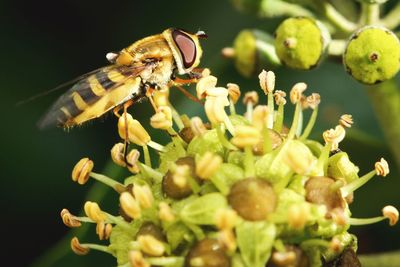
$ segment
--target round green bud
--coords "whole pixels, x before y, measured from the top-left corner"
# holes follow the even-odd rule
[[[389,30],[382,27],[368,26],[361,29],[352,35],[348,43],[343,56],[343,61],[347,72],[353,76],[357,80],[366,84],[375,84],[389,79],[395,76],[400,68],[400,42],[396,35]]]
[[[223,51],[223,54],[228,57],[233,57],[235,61],[235,66],[239,73],[246,77],[249,77],[259,73],[263,69],[271,69],[281,64],[273,46],[273,37],[267,33],[257,30],[250,30],[246,29],[241,31],[235,39],[233,46],[232,53],[229,55]]]
[[[254,14],[258,13],[261,5],[262,0],[231,0],[232,3],[237,10],[248,13],[252,13]]]
[[[289,67],[297,69],[308,70],[318,65],[327,49],[326,49],[331,39],[328,31],[323,24],[311,18],[305,17],[296,17],[292,18],[288,18],[280,24],[275,33],[275,46],[276,52],[281,62]]]

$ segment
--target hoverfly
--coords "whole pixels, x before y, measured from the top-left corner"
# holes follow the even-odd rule
[[[202,53],[198,38],[207,38],[206,34],[202,31],[192,34],[181,29],[169,28],[159,34],[147,37],[138,41],[116,53],[108,53],[106,57],[111,65],[97,69],[74,80],[75,84],[55,102],[38,124],[40,128],[44,128],[55,125],[67,128],[78,125],[101,116],[113,108],[115,115],[123,106],[125,111],[128,106],[146,97],[146,93],[150,90],[168,87],[172,85],[186,84],[195,81],[198,75],[194,70],[199,64]],[[192,78],[187,80],[176,78],[176,73],[182,75],[187,74]]]

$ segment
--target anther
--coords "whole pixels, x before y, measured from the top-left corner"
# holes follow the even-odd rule
[[[165,250],[164,244],[151,235],[140,235],[137,239],[140,245],[141,250],[147,254],[154,256],[161,256],[164,254]]]
[[[91,219],[97,223],[102,221],[106,220],[107,217],[105,213],[102,211],[97,203],[89,201],[87,201],[84,205],[84,210],[87,216]]]
[[[133,197],[131,193],[127,192],[123,192],[122,194],[121,192],[120,199],[119,197],[121,207],[124,212],[130,217],[134,219],[137,219],[141,217],[141,211],[140,206],[137,200]]]
[[[71,248],[75,254],[80,255],[85,255],[89,253],[90,249],[88,247],[81,245],[78,238],[77,237],[73,237],[71,240],[70,244]]]
[[[93,161],[88,158],[82,158],[75,166],[72,172],[72,180],[75,182],[77,182],[82,185],[86,183],[88,181],[90,173],[92,170],[94,166],[94,165]]]
[[[266,95],[273,92],[275,88],[275,73],[272,71],[266,71],[264,70],[258,75],[260,86]]]
[[[77,218],[68,211],[70,210],[64,209],[63,209],[60,214],[63,222],[65,225],[72,228],[79,227],[81,226],[81,222],[80,221],[76,219]]]
[[[221,157],[218,155],[214,154],[211,152],[206,152],[196,163],[196,174],[202,179],[208,179],[213,175],[214,175],[221,165],[223,161]]]

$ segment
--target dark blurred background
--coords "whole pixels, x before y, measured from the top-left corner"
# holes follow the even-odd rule
[[[50,89],[61,83],[106,64],[105,53],[118,50],[143,37],[158,33],[171,26],[195,31],[204,30],[209,36],[208,40],[202,41],[204,52],[201,66],[210,68],[219,79],[220,86],[232,81],[240,84],[243,91],[258,89],[258,78],[246,79],[241,77],[230,62],[220,56],[220,49],[231,44],[236,34],[243,28],[257,28],[272,32],[280,20],[262,20],[236,12],[228,0],[178,1],[80,1],[76,0],[42,1],[17,0],[0,2],[1,92],[2,125],[1,130],[1,211],[3,250],[2,262],[12,261],[13,266],[29,266],[53,248],[64,250],[59,259],[50,257],[49,261],[36,262],[38,266],[95,266],[115,266],[114,258],[94,252],[85,257],[71,255],[68,246],[56,247],[69,230],[62,224],[59,214],[60,210],[65,207],[78,214],[94,182],[81,187],[71,181],[70,174],[74,165],[81,157],[88,156],[94,160],[96,172],[102,172],[109,157],[109,151],[114,143],[119,141],[116,129],[116,120],[113,116],[67,131],[60,129],[40,131],[35,124],[63,91],[53,93],[17,108],[15,103]],[[398,190],[400,184],[394,163],[389,154],[363,87],[345,73],[341,64],[325,62],[318,69],[308,72],[293,71],[282,68],[277,70],[277,88],[288,91],[295,82],[303,81],[309,83],[309,94],[313,91],[321,94],[323,103],[314,136],[319,139],[322,130],[335,126],[341,113],[353,114],[355,124],[342,148],[360,168],[361,175],[371,170],[375,161],[383,155],[391,164],[391,174],[384,179],[376,178],[356,193],[355,201],[351,207],[354,217],[367,217],[378,216],[382,207],[388,204],[400,206]],[[370,253],[400,248],[399,227],[390,228],[386,222],[371,226],[354,227],[351,231],[360,237],[360,253]],[[201,109],[178,93],[172,92],[173,100],[179,110],[194,114]],[[148,102],[132,107],[133,116],[147,123],[151,113]],[[116,205],[116,195],[112,192],[105,192],[112,203]],[[162,139],[155,130],[153,134],[155,140]]]

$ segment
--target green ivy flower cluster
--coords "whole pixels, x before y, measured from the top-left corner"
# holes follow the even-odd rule
[[[237,69],[243,76],[249,76],[256,73],[262,68],[270,68],[281,65],[296,69],[307,70],[314,68],[328,55],[332,57],[342,57],[343,64],[346,71],[361,83],[374,84],[390,79],[396,75],[400,68],[400,42],[397,34],[393,32],[400,24],[400,3],[382,18],[379,17],[385,1],[368,0],[358,1],[337,1],[315,0],[288,1],[284,0],[234,0],[233,4],[239,9],[266,18],[285,16],[290,16],[278,26],[273,36],[258,30],[243,30],[237,37],[234,42],[233,48],[224,48],[223,55],[234,58]]]
[[[127,114],[121,115],[118,125],[119,134],[124,139],[143,148],[144,163],[137,148],[125,152],[123,143],[116,144],[111,151],[112,160],[122,167],[127,167],[133,174],[122,183],[92,171],[94,164],[90,159],[84,158],[77,163],[72,174],[73,180],[84,185],[90,177],[112,187],[119,195],[119,204],[115,205],[117,216],[102,210],[97,203],[88,201],[84,206],[86,217],[75,216],[65,209],[60,214],[66,226],[79,227],[83,222],[96,224],[96,232],[101,240],[109,238],[109,245],[82,243],[76,237],[71,240],[71,250],[80,255],[87,254],[90,249],[103,251],[115,257],[119,266],[229,267],[300,266],[321,266],[328,263],[337,266],[360,266],[355,253],[357,249],[357,238],[348,232],[351,225],[368,224],[388,218],[393,226],[398,220],[398,211],[392,206],[384,207],[382,216],[366,219],[352,218],[349,204],[354,200],[353,192],[375,175],[386,176],[389,171],[386,161],[382,159],[376,163],[372,171],[360,177],[359,170],[351,161],[348,154],[338,148],[352,122],[351,115],[343,115],[335,128],[323,133],[324,144],[308,139],[317,115],[320,99],[318,94],[305,95],[306,83],[296,83],[290,92],[290,100],[296,107],[290,129],[284,125],[284,110],[286,93],[275,89],[275,73],[263,71],[258,78],[266,100],[266,105],[260,104],[258,92],[249,92],[242,98],[247,110],[244,115],[237,114],[235,106],[240,96],[240,88],[235,84],[228,84],[226,88],[217,86],[217,78],[204,72],[196,87],[198,99],[204,99],[204,108],[209,122],[203,123],[200,117],[189,118],[185,115],[180,116],[168,100],[168,91],[157,91],[152,100],[156,112],[150,121],[151,127],[163,130],[172,138],[165,146],[155,142],[139,122]],[[149,146],[157,152],[157,166],[153,166]],[[303,128],[303,114],[311,110],[310,120]],[[224,110],[229,106],[229,114]]]

